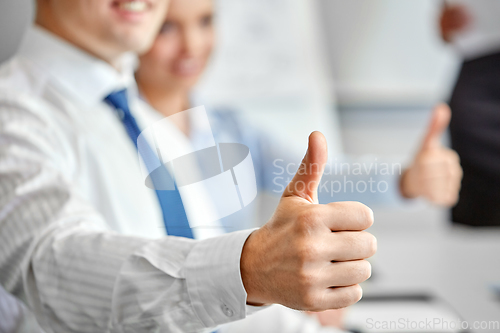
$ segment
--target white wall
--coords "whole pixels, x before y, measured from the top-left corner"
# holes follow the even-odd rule
[[[217,14],[219,47],[214,57],[212,67],[200,88],[203,99],[209,103],[230,105],[244,113],[250,120],[271,131],[287,143],[289,147],[301,153],[306,149],[308,134],[314,130],[320,130],[325,133],[330,143],[329,147],[332,153],[341,152],[341,144],[336,114],[332,109],[334,105],[331,82],[326,62],[324,39],[321,38],[318,13],[315,1],[305,0],[217,0],[218,8]]]
[[[328,56],[335,82],[339,101],[343,104],[384,105],[411,105],[428,104],[440,99],[446,98],[456,73],[457,60],[451,49],[440,40],[438,32],[438,16],[442,0],[319,0],[324,26],[327,36]]]

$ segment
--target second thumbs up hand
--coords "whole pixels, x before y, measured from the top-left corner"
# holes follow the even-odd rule
[[[423,197],[433,203],[444,206],[451,206],[455,204],[458,199],[462,176],[462,171],[458,154],[454,151],[443,146],[440,141],[442,134],[447,128],[449,124],[451,116],[451,111],[446,104],[441,104],[435,107],[427,133],[419,150],[409,168],[405,170],[401,178],[400,184],[401,192],[404,197],[410,198]]]
[[[240,266],[243,284],[247,293],[247,304],[258,305],[276,303],[300,310],[319,311],[346,307],[355,303],[362,297],[362,291],[359,284],[371,276],[371,266],[365,259],[371,257],[376,251],[376,238],[364,230],[373,224],[373,211],[362,203],[352,202],[339,202],[322,205],[318,204],[317,189],[327,158],[326,140],[320,132],[310,134],[308,150],[297,173],[284,192],[280,202],[271,220],[262,227],[251,234],[243,247]]]

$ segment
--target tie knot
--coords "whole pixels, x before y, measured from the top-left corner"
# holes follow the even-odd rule
[[[126,115],[130,114],[130,110],[128,102],[127,90],[123,88],[123,90],[113,92],[107,96],[104,100],[106,102],[118,110],[122,110]]]

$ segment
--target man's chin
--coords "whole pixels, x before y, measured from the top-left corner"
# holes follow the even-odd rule
[[[142,54],[148,51],[151,47],[155,38],[148,39],[141,36],[145,35],[141,35],[132,37],[129,35],[122,38],[118,38],[117,43],[120,47],[123,52],[134,52],[138,54]]]
[[[148,51],[152,47],[156,33],[143,32],[141,33],[134,33],[133,35],[129,35],[124,39],[124,43],[129,51],[135,52],[139,54],[142,54]]]
[[[147,53],[149,51],[153,44],[153,40],[146,42],[144,40],[140,42],[142,43],[138,43],[134,49],[133,51],[140,55]]]

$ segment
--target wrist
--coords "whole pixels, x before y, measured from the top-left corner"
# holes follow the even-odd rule
[[[414,189],[414,186],[412,186],[411,177],[411,167],[404,170],[400,178],[399,185],[400,194],[405,198],[408,199],[412,199],[418,197],[418,195]]]
[[[262,232],[261,229],[255,231],[249,236],[244,245],[241,255],[240,264],[241,276],[244,288],[247,294],[246,304],[254,306],[262,306],[267,304],[261,291],[260,275],[257,268],[259,259],[259,253],[258,249],[259,245],[259,232]]]

